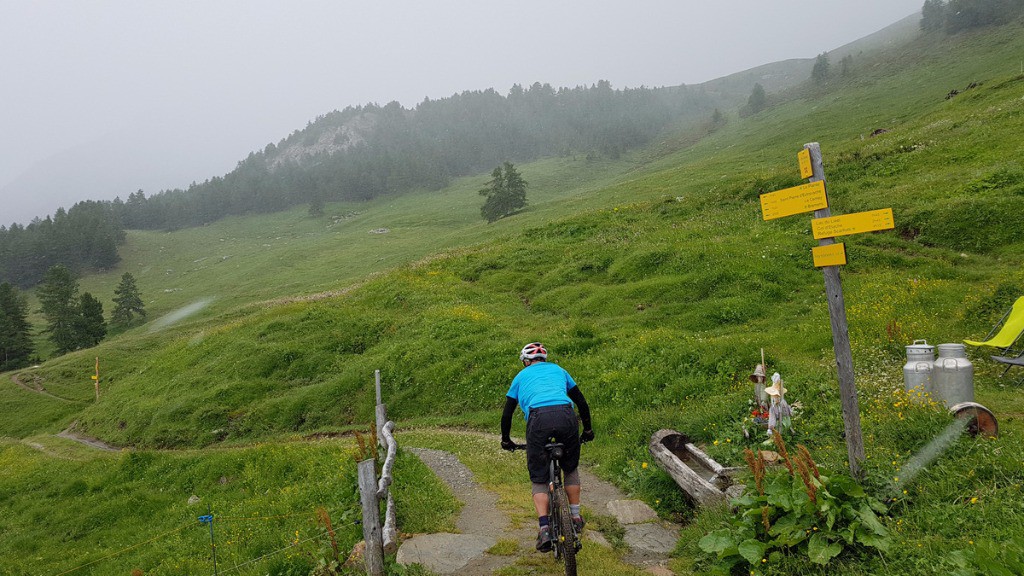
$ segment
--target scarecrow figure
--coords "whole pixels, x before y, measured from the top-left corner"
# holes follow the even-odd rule
[[[749,378],[754,384],[754,398],[755,402],[759,407],[766,408],[768,403],[768,399],[765,390],[766,375],[764,364],[758,364]]]
[[[785,399],[784,396],[787,391],[783,384],[780,374],[776,372],[772,376],[772,385],[765,389],[765,393],[769,395],[771,399],[771,405],[769,409],[768,426],[767,435],[772,436],[774,430],[785,431],[792,433],[792,409]]]

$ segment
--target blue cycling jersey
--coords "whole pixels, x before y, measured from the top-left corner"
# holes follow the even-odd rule
[[[545,361],[533,363],[520,371],[514,379],[506,396],[516,400],[524,413],[524,418],[528,420],[530,410],[534,408],[573,403],[568,395],[568,391],[577,385],[567,371],[557,365]]]

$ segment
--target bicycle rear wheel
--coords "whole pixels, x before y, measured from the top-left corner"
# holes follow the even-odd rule
[[[554,507],[559,527],[555,545],[559,548],[557,556],[564,562],[565,576],[577,576],[576,557],[577,546],[576,537],[574,533],[569,504],[564,487],[558,486],[555,491]]]

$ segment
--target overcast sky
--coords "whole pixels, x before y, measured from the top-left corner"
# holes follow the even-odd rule
[[[556,87],[589,84],[607,78],[615,88],[698,83],[773,61],[811,57],[864,36],[920,10],[923,0],[641,0],[630,2],[555,0],[348,1],[344,0],[176,0],[0,0],[0,224],[11,222],[17,203],[17,181],[57,155],[84,150],[105,139],[132,143],[133,153],[123,155],[125,171],[150,147],[164,156],[160,167],[105,195],[110,198],[143,188],[150,193],[229,172],[248,152],[279,140],[318,115],[350,105],[396,100],[410,108],[425,97],[439,98],[461,91],[492,87],[505,94],[513,83],[547,82]],[[68,190],[68,205],[83,198]]]

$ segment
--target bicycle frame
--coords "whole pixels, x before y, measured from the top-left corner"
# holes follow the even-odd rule
[[[552,543],[552,549],[556,559],[564,563],[565,567],[565,573],[569,576],[576,576],[576,553],[582,549],[582,541],[571,518],[568,500],[564,487],[560,461],[563,455],[563,444],[555,442],[550,442],[544,446],[548,461],[549,478],[548,485],[548,512]],[[517,444],[514,448],[524,450],[527,446]]]
[[[572,522],[568,522],[568,526],[563,526],[563,515],[559,514],[558,507],[563,505],[568,508],[569,504],[565,496],[561,466],[560,461],[563,454],[563,445],[559,443],[550,443],[544,446],[548,457],[549,480],[548,485],[548,511],[550,522],[552,539],[554,544],[553,548],[556,558],[560,558],[563,554],[563,546],[570,545],[574,547],[573,553],[579,551],[582,547],[582,542]]]

